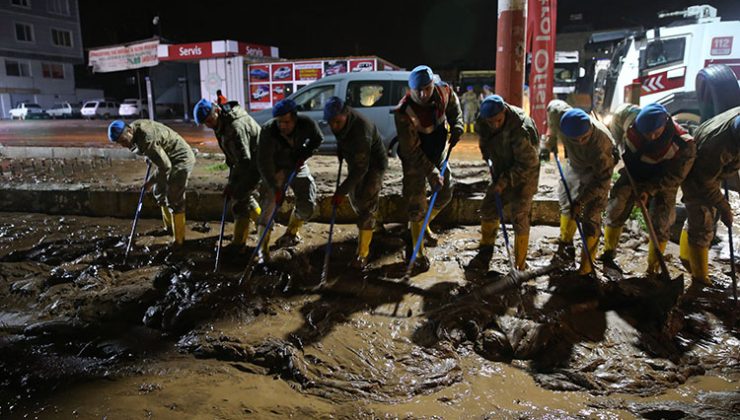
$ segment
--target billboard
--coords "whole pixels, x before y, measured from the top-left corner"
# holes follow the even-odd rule
[[[92,67],[92,71],[98,73],[112,72],[126,70],[155,66],[159,64],[158,53],[159,40],[151,40],[149,41],[139,42],[120,46],[92,49],[89,52],[89,60],[88,65]]]

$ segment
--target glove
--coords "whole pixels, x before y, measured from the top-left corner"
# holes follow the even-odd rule
[[[344,200],[344,195],[340,194],[334,194],[331,199],[331,202],[333,206],[340,206],[341,204]]]
[[[282,188],[280,189],[278,189],[275,193],[275,202],[278,206],[279,205],[282,203],[284,197]]]
[[[729,227],[732,225],[734,217],[731,208],[729,204],[726,200],[722,200],[720,204],[717,206],[720,216],[721,221],[725,226]]]
[[[504,184],[501,182],[497,182],[493,187],[491,191],[495,194],[501,195],[504,189]]]
[[[429,176],[429,182],[433,192],[437,192],[441,190],[443,188],[444,182],[444,178],[438,174],[433,174]]]
[[[454,148],[460,140],[462,136],[462,131],[458,129],[453,129],[449,139],[449,144],[451,148]]]
[[[224,188],[223,192],[223,196],[230,199],[233,198],[233,190],[231,184],[227,184]]]

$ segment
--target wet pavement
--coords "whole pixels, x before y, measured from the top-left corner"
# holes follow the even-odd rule
[[[344,268],[355,252],[355,226],[337,226],[328,286],[317,288],[327,225],[307,223],[301,246],[274,251],[271,265],[256,268],[248,281],[240,280],[246,257],[229,250],[220,273],[212,273],[217,224],[189,222],[187,247],[173,254],[167,246],[169,239],[156,220],[142,220],[135,248],[125,265],[122,260],[129,224],[127,220],[4,213],[0,219],[0,397],[0,417],[84,418],[149,416],[242,417],[367,417],[608,418],[731,418],[740,406],[740,327],[732,309],[730,282],[718,257],[722,244],[712,250],[713,287],[693,286],[674,257],[669,259],[672,282],[643,276],[647,248],[638,224],[626,226],[625,235],[636,239],[620,256],[625,278],[582,278],[567,268],[491,293],[508,269],[500,243],[489,271],[466,268],[476,254],[477,228],[434,226],[442,242],[429,250],[434,268],[403,284],[403,254],[408,245],[403,227],[391,224],[373,240],[370,269],[365,274]],[[529,261],[531,269],[547,267],[556,247],[557,228],[533,227]],[[668,255],[677,255],[677,246],[669,244]],[[279,226],[272,238],[277,238],[285,228]]]

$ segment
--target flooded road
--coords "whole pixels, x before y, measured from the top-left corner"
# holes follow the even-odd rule
[[[488,272],[466,268],[476,254],[477,228],[434,227],[441,239],[439,247],[429,248],[434,268],[403,283],[404,228],[392,224],[374,237],[370,269],[365,274],[345,269],[354,254],[356,227],[341,224],[336,230],[329,285],[318,289],[327,225],[307,223],[303,244],[294,249],[274,250],[272,264],[255,269],[248,281],[240,281],[246,257],[229,251],[219,274],[212,273],[215,240],[219,227],[214,223],[189,223],[185,250],[172,253],[157,220],[142,220],[135,248],[125,265],[122,260],[129,220],[8,214],[0,216],[0,413],[0,417],[80,418],[177,417],[239,418],[246,416],[319,418],[438,417],[680,418],[731,418],[740,406],[740,336],[730,301],[729,280],[713,257],[714,287],[693,287],[674,257],[669,261],[673,282],[642,277],[647,246],[637,238],[619,259],[626,272],[624,279],[577,277],[567,268],[492,295],[487,286],[509,271],[500,246]],[[557,228],[533,227],[529,268],[546,267],[556,247]],[[639,226],[628,226],[625,234],[641,237]],[[677,247],[669,243],[668,254],[677,255]],[[272,238],[277,238],[285,227],[278,226]]]

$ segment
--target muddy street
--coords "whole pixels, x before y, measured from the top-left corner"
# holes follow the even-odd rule
[[[128,417],[142,415],[236,418],[249,414],[261,417],[409,417],[543,417],[679,417],[727,418],[736,415],[740,402],[740,345],[737,320],[733,318],[729,278],[715,261],[713,287],[693,287],[674,257],[669,261],[674,282],[642,277],[646,243],[637,240],[622,279],[583,279],[566,268],[494,294],[485,292],[509,270],[500,245],[487,273],[465,269],[476,253],[477,228],[434,227],[440,235],[442,245],[430,249],[434,269],[403,284],[404,228],[389,224],[373,244],[370,270],[363,274],[345,269],[355,250],[355,226],[338,225],[328,287],[318,288],[327,225],[308,223],[304,243],[295,249],[276,250],[271,265],[257,269],[247,283],[239,282],[246,256],[227,254],[219,274],[212,273],[218,227],[215,223],[189,223],[186,251],[172,254],[156,220],[143,220],[132,256],[123,264],[129,220],[13,214],[4,213],[0,225],[0,354],[2,416],[53,418]],[[555,249],[556,228],[534,227],[529,267],[546,267]],[[677,246],[669,244],[668,255],[677,255]],[[629,234],[640,235],[636,224]]]

